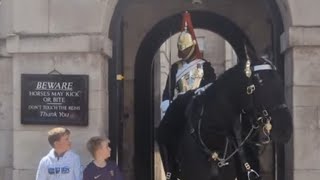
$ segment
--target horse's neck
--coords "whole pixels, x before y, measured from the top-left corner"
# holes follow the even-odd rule
[[[228,109],[229,111],[240,112],[241,110],[240,103],[242,90],[245,82],[240,78],[244,76],[239,75],[240,73],[244,73],[242,72],[238,64],[238,67],[234,67],[228,70],[217,79],[213,84],[213,86],[210,86],[207,91],[207,101],[216,100],[217,106],[220,106],[222,110],[224,110]]]

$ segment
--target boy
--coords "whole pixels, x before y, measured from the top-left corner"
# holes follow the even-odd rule
[[[61,127],[51,129],[48,133],[48,139],[49,143],[53,149],[51,149],[49,153],[40,160],[39,166],[37,171],[36,180],[82,180],[82,176],[81,169],[80,160],[79,156],[70,150],[71,146],[71,143],[69,139],[70,133],[71,133],[69,129]]]
[[[108,160],[107,160],[110,156],[111,149],[109,146],[110,141],[106,138],[105,138],[97,136],[95,137],[89,138],[91,139],[87,142],[87,146],[88,150],[91,154],[94,159],[91,163],[88,164],[84,171],[83,175],[84,179],[82,180],[123,180],[123,177],[118,167],[115,162]]]

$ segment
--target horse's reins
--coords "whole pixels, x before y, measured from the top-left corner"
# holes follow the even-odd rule
[[[211,155],[211,158],[216,161],[217,160],[219,161],[218,164],[219,167],[224,167],[222,166],[228,165],[228,161],[235,155],[248,139],[251,136],[254,129],[253,126],[245,138],[235,150],[226,158],[229,141],[229,139],[230,138],[226,137],[226,142],[227,140],[224,151],[223,158],[219,158],[218,152],[212,151],[206,146],[201,137],[201,131],[200,133],[201,128],[201,124],[202,118],[200,118],[198,122],[198,130],[197,137],[199,141],[205,152],[209,155]],[[204,105],[203,107],[202,105],[202,110],[200,115],[202,116],[203,114]]]
[[[199,121],[198,119],[197,133],[195,135],[195,130],[191,121],[192,116],[189,116],[188,121],[188,122],[190,129],[190,133],[198,143],[201,147],[200,149],[206,154],[213,160],[218,162],[217,164],[220,168],[229,164],[229,160],[238,152],[239,152],[242,147],[252,134],[254,127],[252,126],[250,131],[245,138],[238,146],[234,145],[237,148],[227,157],[226,158],[229,145],[229,139],[230,138],[226,137],[226,142],[224,150],[223,156],[221,159],[217,151],[211,151],[206,145],[203,141],[201,137],[201,123],[204,110],[204,105],[202,104]],[[244,165],[247,171],[247,175],[249,180],[250,180],[250,174],[252,173],[259,177],[258,173],[252,169],[248,162],[245,162]],[[197,96],[193,96],[194,99]]]

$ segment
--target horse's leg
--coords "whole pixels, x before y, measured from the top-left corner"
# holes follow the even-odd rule
[[[259,154],[259,150],[257,146],[253,144],[246,144],[246,146],[244,146],[246,157],[248,157],[248,161],[250,164],[253,170],[254,169],[259,175],[260,173],[260,169]],[[250,178],[253,180],[257,180],[261,179],[261,176],[254,179],[254,177]]]
[[[245,171],[242,167],[242,162],[241,162],[239,154],[236,154],[234,157],[235,161],[235,165],[237,180],[248,180],[247,175],[245,172]]]
[[[234,148],[239,148],[237,158],[236,156],[237,161],[236,163],[239,168],[235,168],[237,169],[238,180],[244,180],[248,179],[249,176],[250,180],[258,180],[260,175],[258,173],[256,168],[255,170],[256,165],[255,163],[253,167],[252,165],[252,161],[250,161],[247,158],[248,153],[245,151],[246,144],[240,147],[240,146],[243,142],[244,139],[242,139],[242,125],[240,121],[240,119],[235,119],[233,128],[234,134],[236,141],[236,147]],[[247,134],[246,136],[251,136],[251,134]],[[248,155],[252,155],[251,153]],[[240,167],[239,165],[240,163]]]
[[[172,173],[171,174],[171,176],[170,180],[175,180],[179,178],[180,170],[178,159],[178,140],[175,141],[175,143],[171,143],[171,144],[167,146],[168,154],[168,172]]]
[[[159,149],[160,155],[162,162],[165,173],[169,172],[168,171],[168,158],[167,147],[166,149],[165,145],[161,144],[157,144],[159,145]],[[167,177],[167,174],[166,175]]]
[[[160,154],[162,161],[165,173],[166,173],[166,179],[172,180],[176,180],[177,178],[178,170],[179,170],[176,159],[176,149],[177,143],[174,137],[169,140],[169,139],[166,141],[162,141],[158,139],[158,142]]]
[[[236,154],[234,158],[236,162],[235,163],[237,175],[237,180],[247,180],[248,178],[246,172],[246,171],[243,165],[247,161],[245,157],[245,153],[244,152],[243,147],[240,147],[238,153]],[[240,121],[240,119],[236,118],[234,124],[233,130],[236,141],[235,144],[235,149],[238,148],[242,141],[242,125]]]
[[[156,138],[158,142],[160,150],[160,154],[163,161],[164,168],[167,176],[167,179],[171,179],[173,180],[177,178],[179,169],[176,158],[177,153],[178,143],[180,140],[179,138],[184,127],[185,121],[184,115],[183,113],[184,107],[179,106],[179,101],[174,101],[169,107],[163,119],[160,124],[160,125],[157,129]]]

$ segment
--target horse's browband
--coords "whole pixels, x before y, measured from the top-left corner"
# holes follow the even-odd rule
[[[266,70],[273,70],[272,66],[268,64],[263,64],[261,65],[257,65],[253,67],[254,72],[255,71]]]

